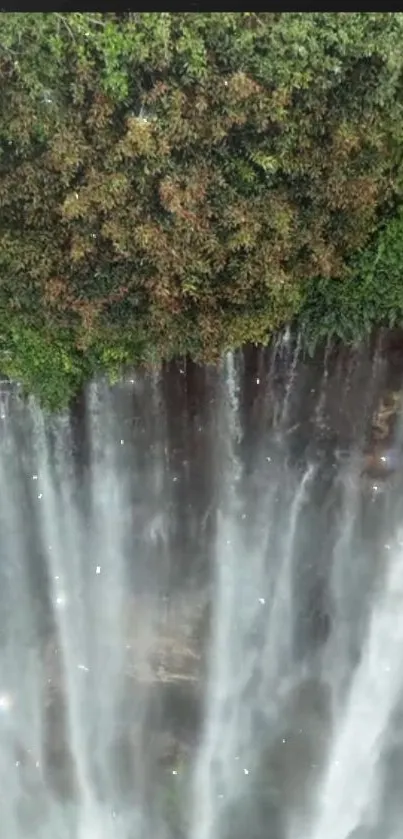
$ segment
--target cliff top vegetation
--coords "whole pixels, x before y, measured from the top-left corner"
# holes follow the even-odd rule
[[[352,342],[376,325],[403,323],[403,217],[401,207],[403,184],[403,13],[2,13],[0,43],[0,368],[53,408],[64,405],[82,381],[102,370],[116,377],[122,364],[151,362],[186,354],[199,361],[214,361],[225,350],[250,342],[265,343],[286,323],[299,323],[309,345],[329,336]]]

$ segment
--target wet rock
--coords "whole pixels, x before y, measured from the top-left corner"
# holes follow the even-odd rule
[[[138,681],[167,683],[198,682],[201,676],[202,654],[200,646],[199,627],[202,620],[205,605],[203,596],[189,594],[172,602],[153,602],[145,598],[131,598],[126,615],[127,627],[125,631],[127,656],[127,674]]]
[[[396,391],[389,391],[384,394],[380,404],[373,417],[372,424],[373,435],[375,440],[380,441],[384,441],[390,438],[393,432],[393,427],[396,421],[397,415],[402,403],[402,392],[400,389]]]
[[[377,447],[374,451],[364,454],[363,461],[363,466],[361,474],[367,476],[371,479],[376,480],[386,480],[398,471],[403,469],[403,452],[397,448],[389,448]]]

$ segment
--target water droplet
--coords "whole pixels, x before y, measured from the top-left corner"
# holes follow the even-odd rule
[[[122,438],[120,441],[120,445],[123,446],[124,445],[124,441]]]
[[[43,495],[43,493],[39,493],[37,497],[38,497],[39,500],[42,499]]]
[[[263,605],[265,605],[265,598],[261,597],[259,598],[258,599],[259,603]]]
[[[259,386],[260,382],[260,378],[257,378],[256,380],[256,384],[258,384]]]
[[[89,668],[86,666],[82,664],[78,664],[80,665],[77,665],[78,669],[79,669],[85,672],[89,672]]]
[[[283,745],[284,744],[286,743],[286,739],[284,737],[282,740]]]
[[[15,764],[16,767],[19,767],[20,765],[20,761],[16,761]]]
[[[62,593],[56,597],[56,605],[61,608],[63,608],[66,604],[66,598],[64,594]]]
[[[34,474],[32,477],[33,480],[38,480],[38,475]]]
[[[9,711],[12,707],[13,702],[11,696],[8,694],[1,694],[0,697],[0,712],[5,712]]]
[[[36,761],[35,764],[36,768],[38,768],[39,770],[40,765],[39,761]]]
[[[245,775],[248,775],[249,774],[249,770],[245,768],[244,767],[243,771]]]
[[[98,576],[101,572],[101,566],[97,565],[99,566],[96,566],[96,573]]]
[[[178,773],[177,770],[172,770],[172,774],[175,775],[179,774]]]
[[[387,460],[386,456],[381,456],[380,460],[383,462],[386,462]]]
[[[271,457],[267,456],[266,459],[268,462],[271,462]]]
[[[384,547],[386,550],[390,550],[391,549],[391,545],[389,544],[385,544]]]

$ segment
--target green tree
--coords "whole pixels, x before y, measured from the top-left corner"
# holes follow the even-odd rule
[[[195,359],[214,360],[224,350],[249,341],[266,342],[277,328],[296,316],[315,325],[316,333],[348,335],[328,320],[344,308],[358,270],[364,299],[365,249],[371,254],[385,221],[400,203],[402,190],[402,13],[227,13],[3,14],[0,43],[0,318],[8,369],[37,390],[41,374],[26,375],[25,335],[40,334],[39,343],[26,339],[33,359],[54,341],[69,360],[56,367],[67,375],[59,390],[65,401],[70,387],[99,367],[116,374],[120,364],[190,353]],[[361,319],[375,323],[400,311],[400,289],[397,270],[394,294],[385,308],[382,274],[370,317],[358,290],[354,294]],[[316,307],[324,308],[319,327]]]

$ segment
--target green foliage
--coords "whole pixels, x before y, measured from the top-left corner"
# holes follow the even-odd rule
[[[66,402],[68,391],[93,371],[103,369],[114,379],[123,363],[152,361],[187,353],[200,360],[214,360],[224,350],[248,341],[263,342],[286,321],[298,316],[312,340],[335,334],[347,341],[379,322],[401,322],[399,216],[390,220],[391,207],[399,206],[403,193],[403,15],[399,13],[78,13],[3,13],[0,42],[0,310],[5,321],[3,339],[10,369],[52,405]]]
[[[304,337],[309,347],[313,348],[319,341],[329,338],[337,338],[347,343],[353,343],[368,335],[373,328],[378,326],[403,327],[403,208],[396,215],[391,217],[378,232],[370,246],[366,250],[354,255],[350,262],[348,274],[344,280],[332,278],[324,279],[313,278],[307,283],[299,316]]]
[[[47,330],[22,324],[19,319],[14,319],[10,322],[9,316],[4,311],[0,313],[1,332],[0,353],[0,370],[11,378],[22,382],[26,394],[33,393],[37,395],[44,407],[52,411],[66,407],[74,392],[83,380],[87,371],[75,348],[69,345],[69,336],[61,334],[53,335]]]

